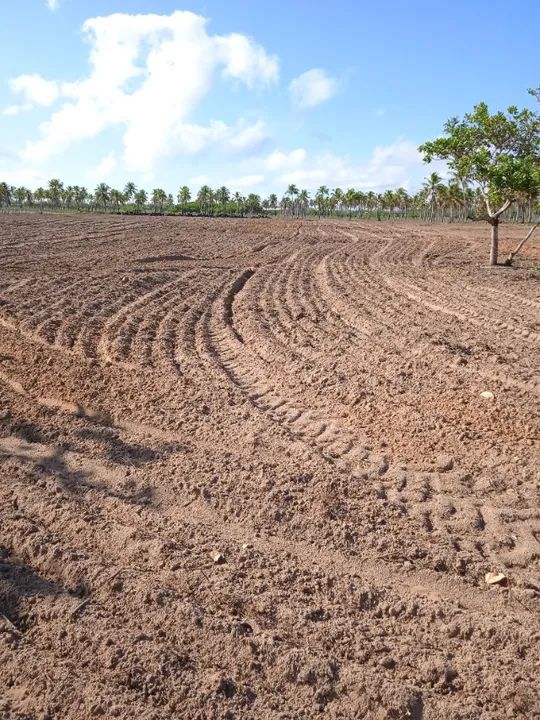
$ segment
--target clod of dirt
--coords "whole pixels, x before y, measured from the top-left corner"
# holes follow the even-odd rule
[[[0,421],[3,420],[9,419],[11,415],[10,411],[6,409],[2,410],[0,410]]]
[[[440,472],[446,472],[452,470],[454,466],[454,459],[450,456],[446,455],[442,455],[437,458],[436,465],[436,469]]]
[[[221,679],[216,689],[216,694],[220,694],[228,699],[233,698],[237,691],[236,683],[232,679],[228,678],[221,678]]]
[[[317,608],[309,611],[304,615],[305,619],[310,621],[317,622],[325,620],[329,618],[328,612],[322,608]]]
[[[480,393],[480,397],[481,397],[486,400],[493,400],[494,398],[494,394],[490,391],[484,391]]]
[[[247,622],[239,622],[234,625],[233,630],[233,637],[244,637],[252,634],[253,630],[252,626]]]
[[[504,573],[500,572],[497,573],[493,572],[488,572],[485,576],[485,582],[490,585],[495,585],[497,584],[502,585],[506,585],[508,582],[508,578]]]
[[[225,556],[221,553],[220,552],[216,552],[212,554],[212,559],[215,564],[223,564],[227,561],[226,560]]]

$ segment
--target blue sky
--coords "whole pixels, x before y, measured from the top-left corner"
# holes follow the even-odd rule
[[[262,4],[253,0],[186,2],[167,0],[26,0],[0,5],[0,180],[35,187],[54,176],[93,188],[99,180],[121,188],[130,179],[149,190],[159,185],[174,193],[180,185],[227,184],[232,190],[281,193],[290,182],[312,190],[321,185],[380,190],[402,185],[414,191],[428,172],[415,150],[419,143],[439,133],[446,118],[462,114],[483,99],[495,110],[513,104],[534,106],[526,88],[540,84],[540,52],[531,31],[540,26],[540,3],[536,0],[515,0],[510,7],[501,0],[455,0],[451,3],[419,0],[380,0],[376,3],[342,1],[334,4],[300,0]]]

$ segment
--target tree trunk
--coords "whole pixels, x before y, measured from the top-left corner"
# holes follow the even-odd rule
[[[498,263],[498,237],[499,221],[498,217],[494,218],[490,221],[491,225],[491,236],[490,259],[490,266],[496,266]]]

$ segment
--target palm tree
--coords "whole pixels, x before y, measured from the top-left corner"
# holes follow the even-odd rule
[[[344,195],[343,202],[344,206],[348,209],[349,213],[349,220],[352,216],[352,210],[356,205],[357,199],[356,192],[353,188],[349,188]]]
[[[317,208],[318,212],[319,218],[323,215],[327,214],[328,206],[328,200],[330,192],[328,188],[324,185],[319,187],[315,196],[315,204]]]
[[[309,199],[310,201],[308,190],[304,189],[299,192],[298,198],[298,215],[302,214],[302,216],[306,216],[309,209]]]
[[[163,208],[166,202],[168,197],[166,193],[163,189],[159,188],[155,188],[152,192],[152,197],[151,201],[154,206],[154,212],[163,212]]]
[[[208,185],[203,185],[200,189],[197,195],[197,201],[199,205],[199,211],[205,214],[209,214],[211,210],[213,202],[214,197],[213,193],[211,189]]]
[[[221,212],[226,212],[226,207],[229,202],[230,198],[230,191],[225,185],[217,189],[214,196],[218,205],[221,206]]]
[[[343,199],[344,195],[342,190],[339,187],[334,189],[331,196],[331,200],[330,205],[332,209],[337,209],[339,213],[342,209],[343,203]]]
[[[136,191],[134,197],[134,204],[139,212],[146,204],[148,199],[146,191],[143,189],[139,189],[141,190]]]
[[[250,193],[247,198],[245,203],[247,212],[254,214],[260,213],[262,209],[261,204],[261,199],[259,195],[252,193]]]
[[[83,205],[88,201],[89,195],[88,191],[85,187],[75,186],[74,189],[74,199],[77,206],[80,211]]]
[[[43,209],[43,203],[47,198],[47,192],[44,188],[40,187],[39,187],[35,190],[34,195],[34,197],[35,201],[39,203],[41,212]],[[1,197],[1,186],[0,188],[0,199]]]
[[[95,202],[98,207],[101,206],[105,209],[110,198],[110,194],[111,188],[107,184],[102,182],[96,188],[94,194]]]
[[[297,207],[296,200],[297,195],[298,197],[299,191],[295,184],[290,184],[287,189],[286,195],[290,200],[290,207],[292,210],[292,214],[295,215]]]
[[[236,210],[237,214],[243,217],[244,210],[245,204],[245,200],[243,196],[237,191],[233,195],[233,204]]]
[[[179,189],[177,197],[179,205],[180,205],[182,214],[184,214],[186,206],[190,202],[191,198],[191,193],[189,188],[185,185]]]
[[[276,194],[275,193],[271,193],[265,203],[266,206],[270,209],[274,211],[274,215],[275,215],[277,210],[278,204],[278,199]]]
[[[11,187],[5,182],[0,182],[0,205],[4,205],[8,206],[11,204],[12,196]]]
[[[430,216],[431,222],[434,219],[435,211],[441,191],[442,184],[442,180],[440,176],[437,172],[432,172],[423,185],[424,189],[426,192],[426,199],[430,204],[431,211]]]
[[[119,210],[120,206],[124,204],[125,200],[125,194],[117,189],[111,189],[109,194],[110,200],[117,212]]]
[[[24,203],[27,196],[27,192],[30,192],[24,187],[19,187],[15,189],[14,195],[17,202],[19,204],[19,208],[22,208],[23,204]]]
[[[53,206],[58,207],[60,203],[61,195],[63,188],[63,183],[58,179],[54,178],[49,181],[48,186],[48,196]]]
[[[127,203],[131,202],[135,195],[137,191],[136,185],[132,181],[128,181],[125,186],[123,192],[124,198]]]

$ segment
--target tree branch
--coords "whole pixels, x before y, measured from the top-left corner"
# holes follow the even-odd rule
[[[512,264],[514,258],[519,252],[528,239],[529,239],[540,224],[540,223],[536,223],[529,231],[527,234],[520,242],[512,252],[508,256],[505,264],[510,265]]]
[[[501,208],[493,214],[489,213],[493,220],[494,219],[498,218],[511,204],[512,200],[509,199],[505,201],[505,202]]]

